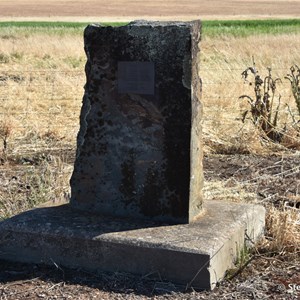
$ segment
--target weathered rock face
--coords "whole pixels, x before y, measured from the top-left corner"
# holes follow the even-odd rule
[[[202,110],[200,102],[201,81],[198,74],[200,31],[200,22],[180,23],[169,23],[137,21],[122,27],[104,27],[93,25],[87,27],[85,31],[85,49],[87,57],[86,72],[87,80],[80,120],[80,129],[77,142],[77,155],[73,174],[71,180],[71,205],[76,208],[101,213],[106,215],[145,218],[150,217],[155,220],[166,222],[184,223],[192,221],[202,210],[202,165],[201,120]]]

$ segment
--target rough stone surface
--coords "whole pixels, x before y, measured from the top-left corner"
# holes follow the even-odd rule
[[[39,208],[14,217],[0,223],[0,259],[29,262],[53,264],[72,267],[80,267],[92,271],[103,270],[115,272],[121,271],[150,276],[179,284],[189,285],[194,288],[207,289],[213,288],[224,275],[227,269],[231,267],[245,243],[245,232],[254,242],[263,232],[265,221],[265,208],[255,205],[230,203],[219,201],[209,201],[204,203],[204,211],[202,217],[190,224],[174,225],[159,225],[151,221],[132,219],[125,219],[101,216],[72,209],[69,205],[46,208]]]
[[[86,72],[87,80],[81,113],[80,126],[77,143],[77,154],[74,171],[71,180],[71,205],[75,208],[100,213],[105,215],[130,216],[144,219],[149,218],[165,222],[186,223],[192,221],[202,210],[202,163],[201,122],[202,108],[200,103],[201,81],[198,73],[199,47],[201,26],[199,21],[185,23],[155,22],[137,21],[121,27],[105,27],[94,25],[88,26],[85,31],[85,49],[87,57]]]

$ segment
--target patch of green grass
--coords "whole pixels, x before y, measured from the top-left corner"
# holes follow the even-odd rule
[[[63,61],[69,65],[71,67],[75,69],[75,68],[79,68],[81,66],[83,67],[85,63],[85,59],[82,57],[77,57],[69,56],[63,59]]]
[[[263,34],[273,34],[296,33],[300,33],[300,19],[291,19],[273,20],[227,20],[223,21],[221,20],[203,21],[203,36],[210,36],[214,37],[219,36],[229,36],[244,37],[252,35]]]
[[[243,37],[260,34],[273,34],[296,33],[300,33],[300,19],[264,20],[211,20],[203,21],[203,36],[213,37],[230,36]],[[42,33],[64,35],[81,34],[86,26],[92,22],[15,22],[0,22],[0,37],[5,38],[13,37],[17,33],[22,33],[26,35],[37,33]],[[115,22],[111,23],[100,23],[105,26],[121,26],[127,23]]]
[[[66,28],[64,29],[71,28],[83,28],[90,24],[94,22],[60,22],[40,21],[2,21],[4,22],[0,22],[0,28],[3,27],[14,27],[41,28]],[[101,24],[105,26],[121,26],[125,24],[127,23],[118,22],[114,22],[108,23],[98,22]]]
[[[3,63],[9,63],[10,59],[10,58],[7,54],[0,52],[0,64]]]
[[[24,54],[23,52],[15,51],[11,53],[11,57],[14,61],[18,61],[22,60],[22,59],[24,55]]]
[[[16,35],[22,35],[26,37],[33,34],[44,34],[64,36],[67,35],[75,35],[82,34],[85,27],[94,22],[55,22],[21,21],[7,21],[3,22],[0,22],[0,38],[4,39],[15,38]],[[120,23],[116,22],[108,23],[100,23],[101,25],[106,26],[121,26],[127,23]]]

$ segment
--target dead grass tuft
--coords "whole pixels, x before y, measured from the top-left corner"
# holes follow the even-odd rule
[[[274,207],[270,207],[267,211],[266,224],[266,238],[260,247],[266,252],[277,253],[283,255],[287,253],[293,253],[300,252],[300,213],[298,209],[289,209],[291,208],[279,209]]]
[[[4,166],[1,170],[0,182],[1,186],[0,193],[0,219],[9,217],[32,208],[45,202],[50,202],[54,203],[68,199],[69,195],[69,180],[72,169],[72,166],[64,161],[63,157],[48,155],[42,153],[29,157],[20,157],[16,165],[10,164]]]
[[[8,140],[11,136],[13,131],[13,126],[12,121],[8,119],[3,119],[5,120],[0,120],[0,139],[2,140],[3,144],[2,150],[2,154],[0,157],[2,160],[6,160],[7,156],[8,144]]]
[[[286,75],[286,77],[285,78],[289,80],[291,84],[292,92],[294,98],[297,106],[299,115],[300,115],[300,67],[299,69],[298,65],[293,65],[290,69],[290,73]]]

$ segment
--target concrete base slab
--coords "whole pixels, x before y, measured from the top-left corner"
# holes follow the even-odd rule
[[[240,204],[217,201],[205,202],[203,215],[196,221],[190,224],[182,225],[165,225],[152,222],[129,219],[120,219],[95,215],[74,210],[68,204],[56,207],[38,208],[13,217],[0,223],[0,258],[7,260],[51,264],[55,263],[63,266],[78,267],[93,271],[101,270],[114,272],[121,271],[144,275],[152,275],[164,280],[186,285],[199,289],[212,289],[224,276],[227,269],[232,267],[245,242],[245,236],[255,240],[262,235],[265,224],[265,209],[257,205]]]

